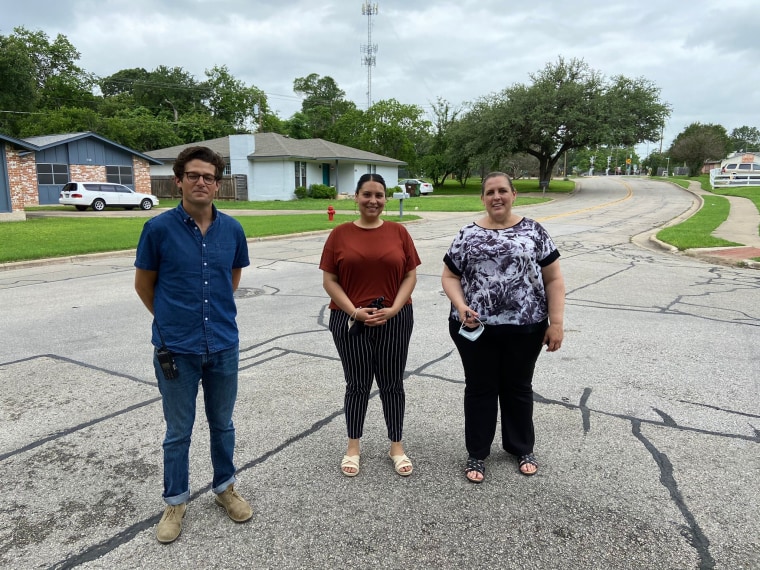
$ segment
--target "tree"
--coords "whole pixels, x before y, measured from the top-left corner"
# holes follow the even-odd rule
[[[22,138],[32,136],[47,135],[53,133],[67,133],[89,131],[100,133],[103,129],[103,119],[95,110],[77,107],[59,107],[59,108],[40,111],[24,116],[18,123],[18,136]]]
[[[146,108],[155,115],[162,115],[177,122],[184,114],[196,112],[204,107],[203,102],[208,93],[207,89],[198,82],[191,74],[180,67],[169,67],[161,65],[143,76],[134,70],[123,70],[115,75],[122,80],[132,71],[136,76],[131,83],[131,89],[127,91],[133,96],[135,106]],[[113,84],[115,80],[112,76],[105,80]]]
[[[699,122],[695,122],[686,127],[675,139],[669,150],[670,158],[676,162],[682,162],[689,168],[689,176],[696,176],[700,174],[705,161],[709,159],[721,159],[726,156],[730,147],[729,137],[725,128],[719,125],[708,124],[704,125]]]
[[[760,131],[755,127],[744,126],[733,129],[729,138],[731,151],[756,152],[760,151]]]
[[[92,91],[94,77],[76,65],[81,55],[63,34],[58,34],[52,43],[43,31],[32,32],[23,27],[16,27],[13,32],[16,39],[25,49],[34,66],[35,74],[40,101],[38,105],[40,108],[51,109],[64,106],[71,107],[93,105],[95,100]]]
[[[17,38],[0,36],[0,76],[4,78],[0,83],[0,109],[8,112],[0,114],[0,130],[10,134],[18,134],[17,125],[23,114],[34,110],[39,100],[39,93],[36,82],[36,68],[25,47]]]
[[[368,119],[365,112],[363,110],[355,108],[346,112],[338,118],[332,130],[331,141],[348,146],[365,150],[362,145]],[[305,133],[306,129],[306,119],[303,113],[298,112],[293,115],[289,122],[291,137],[298,138],[304,138],[294,135],[295,129],[302,129]]]
[[[647,158],[642,161],[642,166],[647,169],[649,175],[657,175],[660,168],[664,169],[668,167],[668,157],[661,153],[654,150]]]
[[[152,150],[178,145],[184,142],[177,133],[176,125],[165,117],[157,117],[149,110],[143,107],[131,109],[125,109],[119,112],[113,117],[106,119],[102,128],[100,134],[125,146],[145,152]]]
[[[275,113],[264,113],[260,119],[259,128],[258,132],[268,132],[281,134],[285,135],[289,134],[288,122],[282,119]]]
[[[449,132],[461,111],[460,107],[452,107],[448,101],[439,97],[433,105],[433,111],[434,117],[432,134],[427,137],[427,146],[422,153],[419,160],[419,167],[426,177],[430,178],[435,189],[441,186],[448,175],[454,172],[457,167],[457,161],[452,159],[452,154],[448,152],[451,142]]]
[[[5,111],[0,118],[0,129],[13,135],[19,135],[22,127],[28,131],[30,113],[39,113],[51,109],[81,107],[94,108],[96,100],[92,93],[93,80],[91,75],[86,73],[75,64],[80,55],[66,37],[59,34],[52,43],[43,31],[33,32],[18,26],[10,36],[0,36],[0,76],[3,80],[0,84],[0,108]]]
[[[472,153],[468,143],[475,138],[470,136],[467,130],[467,123],[460,119],[453,122],[447,132],[447,137],[449,145],[446,151],[447,161],[450,166],[451,173],[460,183],[464,187],[471,174],[472,162]]]
[[[499,130],[494,128],[495,114],[494,110],[497,100],[496,96],[487,96],[469,105],[469,111],[458,119],[449,129],[449,158],[453,166],[453,172],[463,185],[473,169],[479,172],[482,178],[487,172],[500,169],[501,158],[511,153],[499,139]]]
[[[198,111],[183,115],[176,124],[176,131],[181,140],[185,142],[190,142],[213,139],[223,137],[234,133],[234,129],[231,128],[229,124],[214,117],[206,109],[199,109]]]
[[[355,104],[345,99],[345,92],[339,88],[334,79],[329,76],[321,77],[315,72],[306,77],[296,78],[293,85],[294,92],[304,96],[301,111],[303,115],[308,133],[308,138],[326,138],[332,141],[337,134],[333,128],[340,117],[347,112],[356,108]]]
[[[497,170],[502,171],[510,175],[514,179],[518,179],[524,176],[536,175],[538,171],[538,163],[535,157],[526,153],[516,153],[503,158]]]
[[[215,66],[210,70],[206,70],[207,79],[202,86],[207,93],[206,105],[213,116],[221,122],[226,123],[233,129],[238,132],[255,130],[257,118],[264,116],[267,100],[265,93],[254,86],[248,87],[241,81],[233,77],[226,66]]]
[[[632,147],[641,142],[658,140],[661,135],[661,128],[670,113],[669,106],[659,100],[660,90],[651,82],[641,77],[632,79],[620,75],[612,78],[612,83],[606,86],[604,96],[605,111],[604,115],[609,131],[607,138],[599,143],[615,147]]]
[[[476,108],[480,116],[479,146],[484,153],[486,148],[503,156],[518,152],[528,153],[539,161],[539,179],[549,181],[557,162],[565,151],[604,144],[629,145],[658,138],[663,122],[670,112],[668,105],[659,101],[659,89],[644,79],[632,80],[619,76],[607,83],[599,72],[592,69],[582,60],[574,59],[567,61],[560,57],[555,64],[548,63],[543,70],[529,76],[534,82],[530,85],[517,84],[486,100],[482,100]]]
[[[121,70],[107,77],[100,80],[98,84],[104,97],[113,97],[124,94],[128,95],[134,98],[135,94],[134,90],[135,84],[146,83],[149,81],[149,72],[143,68],[132,68]]]
[[[364,120],[363,128],[359,134],[359,143],[358,148],[407,162],[412,171],[416,170],[421,143],[427,135],[431,126],[430,122],[423,118],[423,109],[415,105],[402,104],[394,99],[377,101],[364,113],[360,115]]]

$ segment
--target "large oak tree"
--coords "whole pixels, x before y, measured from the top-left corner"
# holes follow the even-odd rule
[[[583,60],[573,59],[567,61],[561,57],[554,63],[550,63],[542,70],[530,76],[532,84],[515,84],[500,93],[482,100],[474,108],[478,115],[480,147],[502,155],[523,151],[539,160],[539,179],[548,181],[557,162],[565,151],[599,145],[628,146],[641,142],[657,140],[663,124],[670,112],[668,104],[660,101],[658,88],[646,79],[630,79],[620,75],[606,81],[601,73],[590,68]]]

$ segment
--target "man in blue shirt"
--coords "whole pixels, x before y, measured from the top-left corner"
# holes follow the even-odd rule
[[[213,203],[225,166],[224,158],[207,147],[193,146],[181,151],[173,167],[175,182],[182,193],[182,201],[176,208],[149,220],[144,226],[137,248],[135,286],[138,296],[153,315],[152,340],[154,347],[154,368],[162,400],[166,431],[163,444],[164,460],[164,500],[167,506],[155,533],[159,542],[170,543],[179,536],[189,497],[189,453],[199,382],[203,387],[205,411],[210,431],[210,451],[213,468],[212,488],[217,503],[225,508],[229,517],[237,523],[252,518],[251,506],[234,489],[236,467],[233,463],[235,432],[232,417],[237,394],[239,354],[239,344],[234,293],[240,282],[242,271],[250,262],[245,234],[239,221],[218,211]]]

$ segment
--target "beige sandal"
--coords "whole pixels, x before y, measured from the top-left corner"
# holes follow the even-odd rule
[[[397,473],[402,476],[408,476],[412,473],[413,469],[412,463],[408,457],[404,454],[395,456],[390,454],[389,451],[389,456],[394,464],[394,468]],[[406,467],[410,468],[406,471],[402,471],[401,469]]]
[[[344,476],[351,477],[358,475],[359,471],[359,467],[360,455],[354,455],[350,456],[345,454],[341,462],[341,472]],[[350,468],[356,470],[352,472],[346,470],[346,468]]]

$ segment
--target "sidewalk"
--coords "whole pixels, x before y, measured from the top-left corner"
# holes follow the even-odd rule
[[[760,236],[757,231],[760,226],[760,214],[752,201],[745,198],[730,196],[722,196],[730,201],[730,212],[727,220],[712,233],[714,237],[741,244],[741,246],[706,248],[697,248],[686,250],[684,254],[717,263],[760,269],[760,263],[751,258],[760,258]],[[701,196],[711,194],[703,190],[698,182],[692,181],[688,190],[699,197],[701,202]],[[653,241],[657,242],[663,248],[673,250],[672,246],[660,242],[653,237]],[[686,213],[682,218],[686,219],[695,213],[696,209]]]

